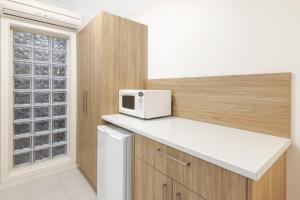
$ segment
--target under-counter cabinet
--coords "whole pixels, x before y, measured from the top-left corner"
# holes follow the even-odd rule
[[[135,199],[137,200],[141,199],[146,200],[204,200],[203,198],[184,187],[174,181],[170,178],[160,172],[136,157],[135,162]]]
[[[284,154],[264,176],[258,181],[253,181],[247,178],[214,165],[168,146],[147,138],[135,133],[135,200],[226,200],[285,200],[285,191],[286,155]]]
[[[173,182],[173,199],[171,200],[206,200],[204,199],[198,195],[194,193],[186,188],[175,182]]]
[[[151,167],[151,166],[136,158],[135,161],[135,200],[172,200],[172,179],[168,177]]]
[[[99,117],[104,114],[118,113],[118,97],[119,89],[136,88],[144,88],[144,83],[147,76],[147,26],[110,14],[102,12],[89,22],[77,35],[77,56],[78,60],[77,65],[77,152],[77,164],[96,189],[97,175],[97,126],[104,123]]]

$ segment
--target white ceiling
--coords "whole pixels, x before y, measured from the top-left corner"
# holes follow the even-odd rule
[[[98,12],[103,10],[118,15],[123,16],[127,16],[127,15],[141,6],[149,0],[38,0],[38,1],[60,7],[70,10],[75,11],[80,13],[84,16],[88,18],[91,18],[97,14]]]

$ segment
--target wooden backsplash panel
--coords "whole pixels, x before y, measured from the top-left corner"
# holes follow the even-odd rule
[[[167,79],[156,79],[148,80],[147,85],[147,89],[171,89],[173,98],[172,107],[173,115],[185,118],[237,128],[285,137],[290,137],[291,121],[291,73],[277,73],[275,74],[244,75],[209,77],[181,78]]]

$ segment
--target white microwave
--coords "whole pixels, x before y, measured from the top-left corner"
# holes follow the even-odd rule
[[[157,118],[171,115],[171,90],[119,90],[119,112],[122,113],[133,116],[145,119]]]

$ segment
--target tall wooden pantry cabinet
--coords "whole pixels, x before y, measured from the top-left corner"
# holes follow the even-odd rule
[[[104,123],[101,119],[101,115],[118,113],[118,93],[119,89],[134,88],[144,88],[147,77],[147,26],[116,16],[103,12],[96,16],[93,20],[78,33],[77,38],[77,55],[78,59],[77,64],[78,66],[77,95],[77,164],[96,189],[97,175],[97,126]]]

